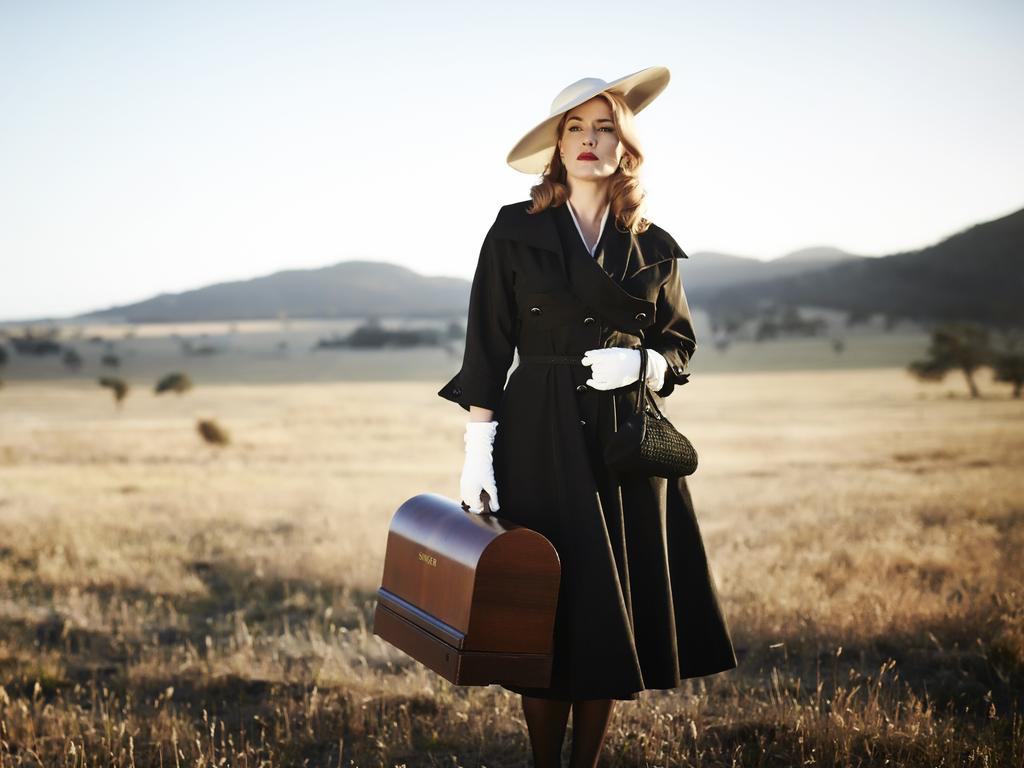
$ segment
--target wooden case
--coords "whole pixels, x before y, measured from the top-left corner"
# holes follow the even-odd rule
[[[460,504],[438,494],[424,493],[409,499],[395,512],[390,525],[382,578],[373,623],[373,632],[455,684],[480,685],[505,682],[520,686],[545,687],[550,683],[554,623],[560,579],[560,562],[554,546],[541,534],[491,514],[479,515],[465,511]]]

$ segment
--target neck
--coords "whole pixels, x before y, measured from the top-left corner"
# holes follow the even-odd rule
[[[599,225],[609,199],[608,181],[588,182],[583,182],[576,180],[570,187],[569,201],[581,223],[585,222],[593,226]]]

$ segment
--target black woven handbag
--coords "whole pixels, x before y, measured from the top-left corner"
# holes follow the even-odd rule
[[[696,451],[690,441],[675,428],[659,409],[650,394],[646,382],[647,349],[640,347],[641,361],[639,379],[637,383],[636,406],[634,413],[627,417],[606,445],[604,450],[605,460],[609,468],[621,472],[671,478],[689,475],[696,471],[698,459]]]

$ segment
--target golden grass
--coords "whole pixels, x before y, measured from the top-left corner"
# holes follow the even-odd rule
[[[116,413],[106,392],[88,384],[8,383],[0,401],[0,765],[246,765],[526,765],[529,747],[517,696],[498,688],[454,687],[368,632],[390,515],[406,498],[426,490],[456,496],[464,412],[436,396],[437,382],[202,386],[178,399],[137,393]],[[702,465],[690,484],[741,667],[617,706],[601,763],[609,766],[1020,765],[1024,757],[1021,691],[1024,686],[1024,406],[994,388],[979,402],[961,396],[959,383],[920,385],[897,369],[700,375],[670,398],[668,413],[699,448]],[[194,429],[197,418],[215,418],[233,434],[231,446],[205,446]]]

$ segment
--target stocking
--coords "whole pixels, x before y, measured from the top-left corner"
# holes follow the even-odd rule
[[[523,695],[522,700],[524,714],[528,727],[534,759],[534,768],[561,768],[561,752],[566,730],[569,711],[572,703],[568,701],[552,700]]]
[[[594,768],[597,763],[613,708],[614,700],[610,699],[577,700],[572,704],[573,724],[572,751],[570,762],[570,768]]]

